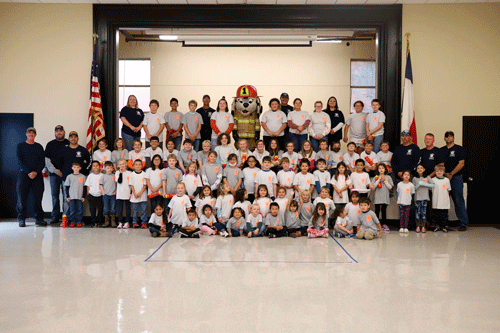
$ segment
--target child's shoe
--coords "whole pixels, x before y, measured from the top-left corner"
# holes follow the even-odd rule
[[[415,231],[417,232],[415,233],[420,233],[420,227],[417,227]]]
[[[434,232],[437,232],[442,229],[438,226],[437,225],[434,229]]]
[[[422,226],[421,233],[426,233],[426,229],[427,228],[423,227]]]
[[[77,223],[76,227],[77,225],[77,228],[82,228],[83,227],[82,223],[78,222],[80,223]]]
[[[448,226],[447,228],[446,226],[442,228],[442,230],[445,234],[446,233],[449,231]]]
[[[69,224],[70,229],[71,228],[75,228],[76,227],[76,223],[73,222]]]
[[[191,237],[193,238],[200,238],[200,235],[198,234],[196,234]]]
[[[152,232],[151,235],[152,237],[156,238],[160,236],[160,234],[159,233],[155,231],[156,232]]]
[[[139,228],[139,224],[137,223],[133,223],[132,226],[134,229]]]
[[[384,224],[382,227],[383,231],[390,231],[390,228],[386,225]]]
[[[345,235],[341,233],[337,233],[336,237],[337,236],[339,238],[344,238],[345,236]]]
[[[145,229],[148,228],[146,223],[143,222],[141,225],[141,229]]]
[[[123,227],[123,223],[120,222],[117,227],[117,229],[122,229]]]
[[[400,228],[399,231],[399,233],[404,233],[404,228]]]
[[[407,233],[409,233],[409,230],[406,228],[404,228],[404,232]]]
[[[123,227],[125,229],[126,229],[130,228],[130,224],[127,222],[126,222]]]

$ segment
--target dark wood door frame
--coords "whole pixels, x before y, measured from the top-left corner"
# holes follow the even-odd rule
[[[99,36],[98,51],[99,57],[101,90],[105,124],[109,139],[117,137],[118,100],[117,96],[118,72],[117,44],[119,38],[117,30],[121,27],[150,28],[309,28],[373,28],[377,30],[379,38],[378,55],[378,98],[382,101],[386,115],[385,135],[393,147],[399,144],[401,100],[401,71],[402,5],[342,5],[324,6],[302,5],[297,6],[251,5],[93,5],[94,30]]]

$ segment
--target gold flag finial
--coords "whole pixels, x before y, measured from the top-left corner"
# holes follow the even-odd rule
[[[94,33],[95,34],[92,34],[93,39],[93,43],[96,44],[97,38],[99,38],[98,34]]]
[[[408,54],[408,53],[410,49],[410,43],[409,38],[411,37],[411,33],[407,32],[405,35],[407,44],[407,56]]]

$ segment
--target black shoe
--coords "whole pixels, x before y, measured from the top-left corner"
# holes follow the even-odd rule
[[[25,221],[19,221],[19,227],[26,227]]]
[[[200,235],[199,234],[195,234],[194,236],[193,234],[193,238],[200,238]]]
[[[50,221],[49,224],[55,224],[59,223],[59,219],[54,219]]]
[[[434,229],[434,232],[437,232],[441,230],[442,229],[438,226],[437,225]]]
[[[460,226],[459,226],[457,230],[460,231],[467,231],[468,228],[466,226],[462,225]]]
[[[183,234],[182,234],[181,233],[180,238],[188,238],[188,236]]]
[[[45,227],[47,226],[47,223],[44,221],[37,221],[35,224],[36,226]]]
[[[153,232],[152,231],[151,236],[155,238],[159,237],[159,233],[157,232]]]
[[[454,231],[455,231],[457,230],[451,227],[447,226],[446,227],[446,228],[449,232]]]

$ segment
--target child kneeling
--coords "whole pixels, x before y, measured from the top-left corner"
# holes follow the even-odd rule
[[[196,210],[194,207],[190,208],[187,214],[188,218],[187,220],[183,220],[182,224],[179,230],[180,236],[182,238],[200,238],[200,230],[198,226],[198,220]]]
[[[328,237],[329,230],[328,225],[328,218],[326,210],[325,203],[319,202],[316,206],[312,217],[309,223],[307,232],[309,238],[315,238],[324,237],[324,238]]]
[[[356,238],[359,239],[363,239],[371,240],[378,236],[381,238],[383,237],[383,233],[381,225],[375,213],[370,210],[370,199],[366,198],[362,198],[359,200],[359,204],[361,212],[359,215]]]
[[[155,207],[153,212],[148,223],[148,226],[152,237],[172,237],[172,233],[167,231],[171,227],[171,223],[165,223],[164,214],[164,208],[162,203],[158,203]]]

